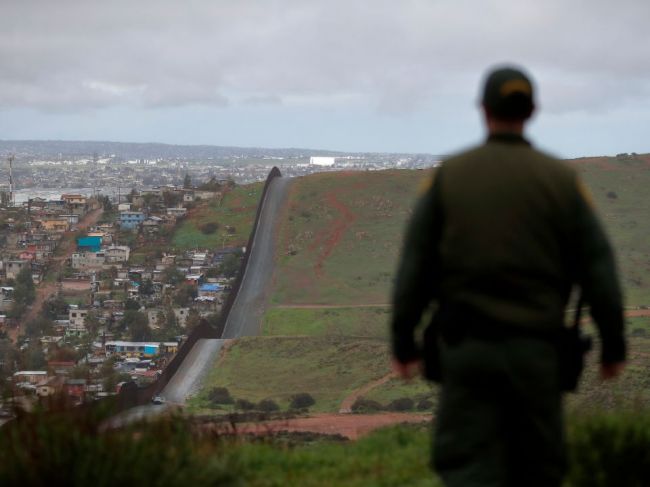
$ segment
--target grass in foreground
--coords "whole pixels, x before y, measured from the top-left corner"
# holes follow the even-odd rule
[[[98,420],[36,415],[15,425],[0,436],[0,485],[40,486],[52,485],[85,486],[134,485],[141,486],[231,486],[278,487],[283,486],[336,487],[438,487],[442,484],[428,469],[431,440],[429,426],[396,426],[377,431],[355,442],[333,442],[326,439],[301,443],[299,436],[288,444],[284,436],[263,439],[239,438],[202,434],[185,418],[166,418],[152,423],[135,425],[120,431],[100,432]],[[606,413],[600,412],[570,417],[568,431],[569,470],[565,487],[644,487],[650,484],[650,411],[628,410]]]

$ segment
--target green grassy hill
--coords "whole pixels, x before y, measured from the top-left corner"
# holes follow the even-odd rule
[[[194,208],[189,211],[187,216],[177,228],[172,238],[171,245],[180,250],[200,248],[219,248],[231,246],[245,246],[250,235],[263,185],[262,182],[249,185],[239,186],[228,192],[220,199],[198,202]],[[201,228],[210,223],[216,223],[218,227],[215,232],[205,233]]]
[[[234,395],[256,400],[269,396],[286,406],[289,395],[298,392],[313,392],[317,402],[313,409],[317,411],[336,411],[340,400],[353,389],[376,380],[379,375],[387,373],[390,358],[386,341],[389,315],[389,297],[404,228],[419,190],[427,184],[432,173],[428,171],[389,170],[376,172],[323,173],[296,179],[292,184],[282,224],[278,231],[278,255],[270,306],[263,319],[263,336],[242,340],[215,370],[193,403],[194,408],[207,406],[207,389],[220,385],[230,387]],[[650,280],[646,276],[650,268],[650,203],[645,190],[650,184],[650,156],[633,158],[594,158],[569,161],[577,168],[593,195],[596,206],[616,248],[628,306],[650,305]],[[624,395],[647,404],[645,376],[650,372],[650,358],[643,352],[650,329],[649,318],[630,318],[632,358],[629,375],[621,382],[605,389],[598,389],[593,371],[587,374],[583,393],[571,402],[581,405],[590,402],[602,405],[606,397]],[[369,391],[365,396],[384,405],[400,397],[420,398],[432,389],[421,382],[408,384],[391,380]],[[319,392],[318,381],[310,367],[323,353],[341,366],[328,370],[330,394],[326,397]],[[373,366],[367,366],[368,355],[345,356],[338,350],[342,343],[358,346],[383,340],[382,346],[374,349]],[[296,361],[280,359],[290,351],[300,349],[300,358]],[[326,340],[338,339],[336,347]],[[342,374],[348,368],[355,376]],[[366,365],[356,368],[355,361]]]

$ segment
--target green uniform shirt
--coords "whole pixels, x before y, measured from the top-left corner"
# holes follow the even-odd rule
[[[602,361],[608,363],[620,361],[625,357],[623,327],[622,298],[611,248],[576,172],[566,164],[536,150],[521,136],[514,134],[490,135],[486,144],[445,161],[436,172],[434,183],[417,204],[407,232],[393,296],[392,334],[394,356],[402,362],[416,358],[418,354],[413,335],[422,314],[431,301],[468,310],[485,319],[486,324],[501,323],[511,328],[535,334],[563,326],[565,310],[573,284],[579,285],[602,337]]]

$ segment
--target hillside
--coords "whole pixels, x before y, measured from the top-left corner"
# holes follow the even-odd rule
[[[389,356],[387,343],[388,303],[404,227],[418,192],[431,176],[431,172],[390,170],[377,172],[324,173],[296,179],[292,184],[282,224],[278,230],[278,254],[270,307],[264,316],[263,336],[248,338],[235,344],[212,373],[203,390],[192,403],[196,410],[207,407],[207,391],[213,386],[227,386],[235,396],[258,402],[264,396],[272,398],[285,408],[292,393],[310,392],[317,401],[311,410],[335,412],[353,390],[375,382],[389,373]],[[595,203],[617,251],[628,306],[650,305],[650,280],[645,276],[650,268],[650,242],[647,224],[650,208],[645,189],[650,183],[650,156],[631,157],[595,158],[572,161],[593,193]],[[576,405],[610,403],[613,396],[626,395],[644,403],[648,400],[645,384],[650,362],[646,352],[650,321],[647,317],[629,318],[632,362],[627,378],[603,390],[596,387],[597,378],[589,372],[582,394],[571,400]],[[435,400],[435,391],[421,381],[407,384],[392,378],[364,391],[363,398],[376,401],[384,407],[394,400],[403,397]],[[321,371],[310,367],[323,361],[322,353],[332,358],[332,366]],[[327,374],[327,394],[323,395],[318,376],[321,372]],[[366,351],[352,357],[339,352],[347,347]],[[281,358],[295,353],[300,357],[295,363]],[[384,344],[370,351],[366,346],[369,341]],[[264,385],[257,392],[252,384]]]
[[[224,194],[223,198],[206,201],[200,201],[189,211],[187,216],[175,230],[171,243],[173,247],[182,250],[201,248],[219,248],[233,246],[245,246],[251,233],[258,202],[262,191],[263,183],[255,183],[250,185],[238,186]],[[206,232],[207,224],[216,224],[216,230]]]

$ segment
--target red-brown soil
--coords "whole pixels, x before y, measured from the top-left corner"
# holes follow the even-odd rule
[[[395,373],[392,372],[375,381],[371,382],[356,390],[345,398],[342,402],[340,408],[339,413],[344,414],[348,414],[352,412],[352,406],[358,398],[366,394],[371,390],[384,384],[394,377],[397,377]]]
[[[413,413],[379,413],[370,415],[338,414],[319,414],[308,417],[280,420],[273,420],[254,423],[248,423],[229,425],[219,424],[206,426],[207,428],[216,427],[220,433],[226,432],[232,434],[247,434],[268,435],[283,432],[309,432],[330,435],[340,435],[349,439],[354,440],[379,428],[396,424],[430,422],[433,414]]]

